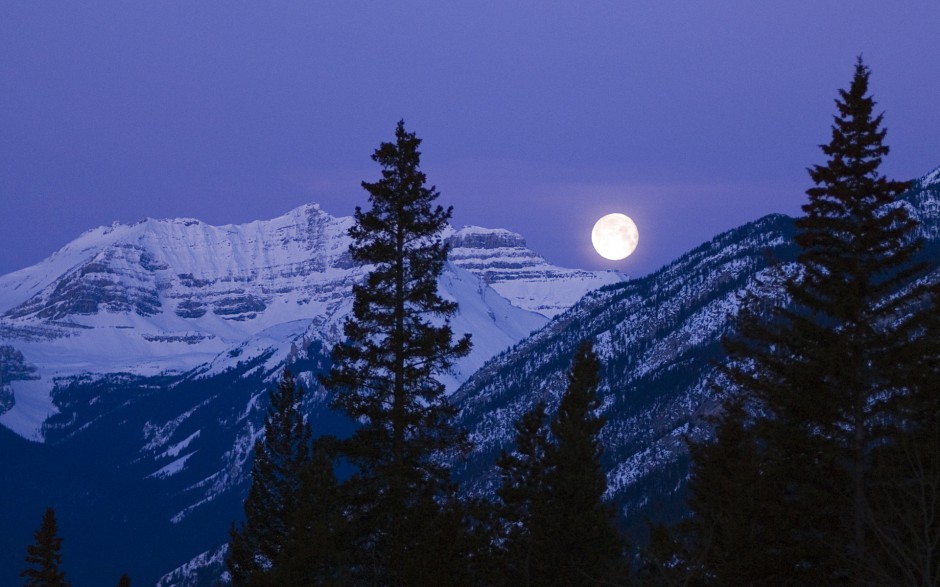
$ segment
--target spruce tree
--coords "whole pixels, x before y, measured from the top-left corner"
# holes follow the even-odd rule
[[[441,236],[452,211],[433,204],[439,195],[434,187],[426,187],[426,176],[420,169],[419,139],[399,122],[393,142],[382,143],[371,157],[381,166],[381,180],[361,184],[369,194],[370,210],[356,208],[350,252],[354,261],[370,268],[364,283],[354,286],[353,314],[344,324],[345,341],[333,348],[333,367],[323,383],[334,395],[333,405],[361,424],[343,448],[343,455],[358,469],[344,486],[352,508],[361,573],[370,584],[420,584],[432,582],[431,564],[440,562],[429,542],[446,518],[435,500],[452,493],[447,469],[438,457],[463,446],[463,435],[450,423],[454,412],[437,377],[447,371],[455,360],[470,352],[469,334],[456,341],[448,320],[456,311],[456,303],[442,299],[437,290],[437,278],[442,272],[448,249]]]
[[[599,406],[600,362],[590,341],[584,341],[577,349],[567,376],[568,385],[551,425],[552,442],[547,449],[546,460],[548,464],[545,483],[548,494],[544,502],[545,510],[535,519],[536,548],[542,550],[544,576],[539,585],[607,585],[625,577],[622,538],[614,525],[615,517],[612,505],[602,501],[608,485],[601,460],[603,450],[599,435],[604,425],[604,418],[597,413]]]
[[[334,471],[334,462],[336,458],[336,439],[332,437],[322,437],[313,443],[310,460],[301,473],[296,509],[286,513],[290,528],[286,543],[264,578],[268,585],[315,585],[323,587],[347,585],[348,576],[345,571],[350,565],[351,561],[345,548],[347,541],[347,530],[340,490]]]
[[[681,523],[680,532],[672,537],[674,552],[659,552],[658,571],[663,574],[688,581],[703,582],[709,577],[713,580],[718,577],[723,584],[747,585],[760,584],[768,578],[768,566],[776,561],[777,539],[772,530],[776,525],[772,517],[776,510],[765,506],[763,495],[781,495],[781,490],[773,485],[777,480],[761,474],[759,451],[755,437],[747,428],[748,416],[741,396],[734,396],[725,402],[723,412],[714,418],[715,442],[693,443],[689,446],[692,459],[692,472],[689,483],[689,507],[696,515]],[[683,564],[665,565],[673,556]]]
[[[922,244],[915,236],[916,223],[902,206],[892,206],[909,183],[886,180],[877,170],[889,149],[883,142],[886,132],[881,126],[883,114],[874,115],[874,101],[868,94],[869,71],[859,58],[850,90],[841,92],[831,142],[821,148],[828,157],[827,165],[815,165],[809,172],[816,186],[807,191],[810,202],[804,206],[805,217],[797,221],[801,263],[806,274],[799,286],[790,288],[795,301],[812,314],[802,332],[822,341],[820,361],[827,385],[824,393],[819,394],[826,436],[832,439],[846,464],[851,500],[848,528],[852,556],[859,562],[866,558],[865,518],[867,514],[866,479],[872,448],[882,443],[898,388],[891,375],[899,364],[905,363],[904,349],[917,322],[897,318],[912,303],[911,294],[887,298],[923,269],[911,261]],[[776,403],[784,405],[805,402],[801,400]]]
[[[589,340],[578,347],[567,376],[568,384],[548,431],[544,428],[545,406],[539,403],[516,423],[516,453],[503,454],[498,462],[503,482],[497,494],[500,499],[504,530],[502,560],[504,584],[550,586],[619,584],[629,575],[623,554],[624,543],[614,524],[614,508],[602,500],[608,486],[601,462],[602,448],[598,437],[605,421],[596,413],[600,405],[597,390],[600,380],[600,363]]]
[[[264,426],[264,436],[255,441],[251,488],[244,504],[245,520],[238,528],[233,524],[230,533],[229,554],[226,562],[234,586],[263,584],[263,577],[279,557],[293,532],[291,517],[298,507],[302,475],[310,459],[310,429],[299,410],[303,395],[303,387],[296,386],[292,373],[285,368],[277,388],[270,393],[268,410]]]
[[[128,575],[125,572],[119,579],[119,583],[118,581],[117,587],[131,587],[131,581]]]
[[[495,542],[502,547],[490,555],[497,559],[496,566],[499,570],[490,580],[501,585],[512,586],[525,586],[535,584],[537,562],[532,532],[534,516],[547,510],[543,502],[546,498],[546,453],[548,446],[545,402],[539,402],[515,423],[515,450],[511,452],[503,451],[497,461],[501,482],[497,494],[498,499],[499,533]]]
[[[874,474],[869,500],[871,504],[867,527],[871,534],[871,545],[865,568],[878,585],[940,585],[940,310],[940,282],[922,300],[927,311],[920,313],[919,330],[908,350],[911,360],[900,362],[896,374],[905,393],[899,399],[895,418],[897,429],[892,442],[886,442],[873,451]]]
[[[760,513],[752,518],[750,528],[730,527],[721,541],[710,540],[704,556],[705,575],[716,585],[739,582],[741,568],[724,564],[739,553],[762,551],[753,561],[767,583],[828,584],[842,582],[861,584],[867,577],[873,514],[869,491],[878,466],[873,457],[878,448],[895,444],[908,430],[900,405],[916,388],[911,372],[924,356],[918,357],[925,315],[933,311],[922,287],[908,287],[922,269],[913,259],[922,244],[915,234],[916,223],[896,200],[908,184],[887,179],[878,172],[887,149],[881,114],[874,114],[874,100],[868,95],[869,71],[859,58],[849,90],[840,90],[830,143],[821,147],[828,161],[808,170],[814,183],[797,224],[800,273],[785,284],[791,303],[768,314],[745,310],[739,322],[739,335],[725,342],[732,362],[727,372],[731,401],[744,401],[754,422],[718,440],[718,448],[693,450],[692,509],[699,528],[734,517],[736,507],[714,489],[720,467],[737,475],[730,483],[754,487],[742,505]],[[748,449],[736,455],[734,445]]]
[[[71,585],[66,581],[64,572],[60,568],[62,561],[61,550],[62,538],[58,536],[58,529],[54,510],[50,507],[45,512],[41,526],[34,534],[34,544],[28,546],[26,562],[30,567],[21,572],[20,576],[26,579],[25,587],[67,587]]]

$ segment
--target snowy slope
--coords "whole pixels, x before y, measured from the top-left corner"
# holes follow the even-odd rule
[[[315,205],[306,205],[277,218],[240,225],[212,226],[193,219],[145,220],[133,225],[116,224],[88,231],[44,261],[32,267],[0,277],[0,350],[10,355],[5,361],[0,351],[0,423],[30,439],[42,440],[41,424],[57,410],[50,394],[55,386],[81,375],[119,373],[147,376],[197,371],[209,377],[253,356],[269,353],[269,364],[281,363],[289,353],[317,341],[329,346],[339,340],[343,318],[351,311],[351,285],[363,277],[367,268],[355,267],[348,254],[350,217],[334,218]],[[469,226],[458,231],[448,228],[453,262],[448,264],[439,284],[443,293],[459,303],[460,313],[454,320],[455,332],[473,334],[474,351],[459,363],[446,384],[454,389],[488,359],[519,340],[595,287],[623,278],[618,274],[557,268],[527,249],[518,234]]]
[[[344,256],[345,221],[306,206],[278,219],[237,227],[210,227],[194,221],[150,221],[130,227],[120,225],[87,233],[43,264],[0,279],[0,407],[0,422],[46,441],[30,444],[0,425],[0,451],[11,474],[0,475],[0,495],[18,506],[0,512],[0,584],[15,584],[22,563],[21,546],[47,504],[63,504],[61,530],[69,541],[69,570],[77,584],[104,584],[130,568],[136,584],[211,585],[219,577],[227,526],[238,517],[247,485],[252,442],[260,435],[267,395],[281,366],[288,363],[308,393],[304,408],[317,435],[346,433],[352,425],[328,408],[329,400],[315,379],[329,365],[327,352],[350,305],[349,288],[362,274]],[[716,407],[707,384],[742,291],[774,295],[765,264],[770,257],[785,262],[793,257],[792,222],[776,215],[723,234],[649,276],[595,290],[542,326],[562,295],[579,297],[599,275],[553,268],[527,249],[519,236],[502,230],[468,228],[448,232],[454,255],[439,283],[442,294],[461,303],[453,330],[471,332],[477,347],[447,382],[450,388],[463,381],[453,398],[477,449],[453,468],[468,493],[492,492],[492,465],[499,450],[511,443],[515,418],[539,399],[556,400],[564,389],[564,373],[581,338],[594,338],[603,363],[604,461],[613,498],[629,521],[644,528],[645,514],[682,516],[682,489],[687,472],[683,436],[701,437],[709,432],[701,417]],[[940,171],[922,179],[905,198],[928,239],[925,258],[935,268],[940,257]]]
[[[453,248],[450,257],[452,262],[478,275],[497,292],[519,307],[542,314],[551,318],[564,311],[580,299],[589,291],[625,280],[625,275],[614,271],[592,271],[556,267],[526,247],[525,239],[520,235],[506,230],[468,226],[448,234],[448,241]]]
[[[719,375],[714,367],[724,359],[720,338],[732,331],[742,297],[753,296],[765,301],[768,307],[784,303],[783,282],[797,273],[794,220],[783,215],[772,215],[724,233],[684,255],[649,276],[593,291],[537,332],[494,359],[475,374],[452,396],[461,409],[459,422],[469,429],[476,453],[454,467],[470,493],[487,494],[494,490],[496,454],[512,445],[515,432],[512,424],[538,401],[546,400],[551,411],[566,388],[565,372],[581,340],[592,339],[602,364],[601,411],[607,422],[602,434],[610,497],[620,505],[625,518],[642,533],[645,517],[681,516],[685,508],[681,497],[689,469],[685,438],[703,439],[712,432],[704,417],[718,409],[712,384]],[[940,282],[940,168],[917,181],[899,201],[917,220],[926,244],[921,256],[928,269],[926,279]]]

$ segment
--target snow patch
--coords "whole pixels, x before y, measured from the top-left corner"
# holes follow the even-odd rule
[[[182,441],[171,446],[164,452],[157,456],[158,459],[165,458],[177,457],[179,453],[186,449],[193,440],[199,438],[201,431],[197,431],[192,434]]]
[[[940,166],[934,170],[926,175],[920,180],[920,184],[925,187],[929,186],[933,184],[940,183]]]
[[[183,470],[188,459],[199,451],[193,451],[173,461],[167,465],[147,476],[149,478],[163,479],[176,474]]]
[[[210,568],[219,568],[222,572],[218,578],[220,583],[225,585],[230,583],[230,575],[224,568],[226,558],[228,551],[228,545],[226,544],[200,554],[189,561],[160,578],[155,587],[187,587],[197,584],[199,572]]]
[[[44,438],[42,426],[46,419],[58,412],[51,397],[51,383],[43,380],[18,380],[11,383],[15,403],[12,408],[0,415],[0,423],[14,432],[31,441],[42,442]]]

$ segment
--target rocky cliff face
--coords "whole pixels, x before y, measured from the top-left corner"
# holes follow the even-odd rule
[[[500,229],[484,229],[477,227],[466,227],[454,233],[447,240],[454,249],[463,250],[489,250],[504,249],[517,251],[525,256],[532,257],[531,251],[527,251],[526,241],[520,234]]]
[[[525,239],[521,235],[504,230],[485,229],[477,227],[466,227],[447,236],[452,248],[450,258],[453,263],[477,275],[487,284],[518,307],[552,317],[562,312],[576,302],[587,292],[609,284],[624,281],[625,277],[620,273],[612,271],[591,271],[561,268],[550,264],[543,258],[527,248]]]
[[[348,218],[335,219],[315,206],[304,206],[274,220],[238,226],[214,227],[192,219],[149,220],[133,225],[115,225],[89,231],[40,265],[5,277],[0,284],[0,298],[16,303],[2,314],[8,320],[60,321],[68,318],[102,314],[134,314],[145,318],[170,312],[181,318],[197,319],[209,314],[231,321],[253,320],[279,295],[291,291],[300,302],[330,299],[323,286],[348,273],[351,267],[346,257]],[[336,275],[329,275],[330,268],[338,270]]]
[[[132,225],[117,224],[88,231],[40,264],[0,278],[0,341],[15,349],[37,366],[38,385],[1,385],[0,422],[29,438],[42,439],[41,424],[58,409],[50,394],[54,386],[52,378],[123,372],[139,375],[182,373],[207,365],[223,370],[230,352],[262,333],[299,320],[305,325],[275,345],[271,361],[284,360],[291,345],[318,340],[328,346],[340,338],[342,321],[351,309],[351,287],[368,269],[355,266],[348,255],[350,218],[334,218],[315,205],[307,205],[274,219],[241,225],[212,226],[193,219],[148,220]],[[615,274],[583,272],[554,266],[527,249],[521,236],[505,231],[472,227],[447,231],[454,249],[440,288],[460,303],[461,314],[454,323],[474,334],[474,353],[460,363],[448,384],[452,389],[495,353],[517,341],[596,286],[621,278]],[[18,394],[23,410],[10,411]]]
[[[361,273],[348,256],[350,218],[335,218],[311,204],[269,221],[217,227],[189,219],[147,220],[131,226],[118,224],[89,231],[37,266],[0,278],[0,311],[7,323],[46,323],[78,318],[79,323],[91,322],[79,317],[103,314],[133,314],[144,318],[169,313],[189,321],[214,316],[237,322],[259,319],[272,304],[288,296],[294,304],[329,303],[345,296],[351,280]],[[448,230],[452,263],[511,294],[517,290],[513,284],[525,283],[527,292],[536,296],[546,314],[556,313],[593,288],[623,279],[617,273],[574,270],[554,266],[527,248],[521,235],[502,230],[466,227],[458,231]],[[532,310],[521,297],[509,299],[523,309]]]

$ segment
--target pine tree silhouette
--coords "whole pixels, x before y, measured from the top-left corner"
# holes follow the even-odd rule
[[[257,584],[283,552],[292,532],[291,517],[298,508],[302,474],[310,459],[310,429],[299,410],[304,390],[296,385],[292,373],[285,369],[277,388],[270,393],[270,402],[265,422],[265,435],[255,442],[251,486],[244,504],[246,521],[237,528],[233,523],[230,533],[229,552],[226,562],[234,586]]]
[[[502,547],[490,555],[499,559],[496,563],[500,570],[492,579],[502,585],[533,585],[540,561],[536,560],[536,553],[533,533],[534,517],[548,509],[544,502],[547,498],[546,482],[547,470],[546,452],[548,448],[546,406],[544,402],[539,402],[515,423],[515,450],[511,452],[503,451],[497,462],[500,471],[501,483],[497,491],[499,502],[498,513],[500,534],[497,541]]]
[[[27,548],[26,563],[31,566],[19,574],[26,579],[25,587],[67,587],[71,585],[66,581],[64,572],[60,568],[62,561],[61,550],[62,538],[58,536],[58,529],[54,510],[50,507],[45,512],[40,529],[34,533],[34,543]]]
[[[434,584],[451,564],[433,551],[446,543],[435,538],[445,520],[452,520],[438,504],[455,498],[448,473],[439,456],[463,448],[465,436],[451,425],[453,411],[437,378],[470,350],[469,334],[455,341],[448,320],[458,307],[438,294],[437,283],[449,249],[440,236],[452,212],[434,204],[439,192],[425,186],[426,176],[420,169],[419,139],[399,122],[393,143],[382,143],[371,157],[382,167],[382,179],[361,184],[369,192],[370,210],[356,209],[350,250],[353,260],[371,268],[364,283],[354,286],[353,314],[344,325],[346,341],[333,348],[333,367],[322,383],[335,394],[333,405],[362,424],[343,447],[343,453],[358,469],[344,487],[353,506],[361,574],[372,584]]]
[[[605,420],[596,413],[599,408],[600,363],[589,340],[578,347],[567,376],[568,385],[550,425],[550,435],[545,425],[545,404],[538,404],[516,423],[516,452],[503,454],[499,460],[502,482],[497,494],[501,501],[503,535],[499,539],[505,546],[497,554],[502,560],[503,570],[501,584],[549,586],[621,584],[630,574],[624,557],[624,540],[615,527],[614,507],[602,500],[608,485],[601,463],[602,448],[599,436]]]
[[[868,94],[870,71],[859,58],[849,90],[840,90],[830,143],[821,146],[828,162],[808,170],[814,183],[797,224],[800,274],[785,283],[791,303],[767,313],[745,310],[739,321],[739,335],[725,342],[732,364],[727,371],[729,402],[743,402],[753,418],[733,433],[718,437],[718,447],[693,449],[692,509],[699,528],[697,550],[706,577],[716,584],[746,583],[755,572],[770,584],[861,584],[870,579],[869,561],[881,555],[872,550],[873,508],[870,485],[878,474],[877,452],[901,442],[911,430],[912,419],[902,406],[921,387],[917,367],[930,360],[928,324],[936,311],[935,292],[912,282],[924,269],[914,258],[923,244],[916,234],[917,223],[896,200],[909,184],[887,179],[878,172],[887,149],[881,114],[874,114],[874,101]],[[715,489],[722,469],[737,478],[725,480],[739,498],[732,501]],[[725,524],[707,539],[702,525],[720,520]],[[734,516],[736,507],[748,508],[756,514],[747,522]],[[728,562],[744,556],[753,562],[749,569]]]
[[[548,492],[544,513],[536,517],[535,533],[544,537],[536,540],[536,548],[541,548],[545,575],[539,585],[551,586],[616,584],[629,575],[625,567],[623,540],[614,525],[615,518],[613,506],[603,500],[607,487],[607,480],[601,462],[603,449],[599,438],[605,419],[596,413],[601,404],[598,392],[601,365],[590,341],[584,341],[577,349],[567,376],[568,385],[551,425],[552,442],[547,449],[546,487]]]

